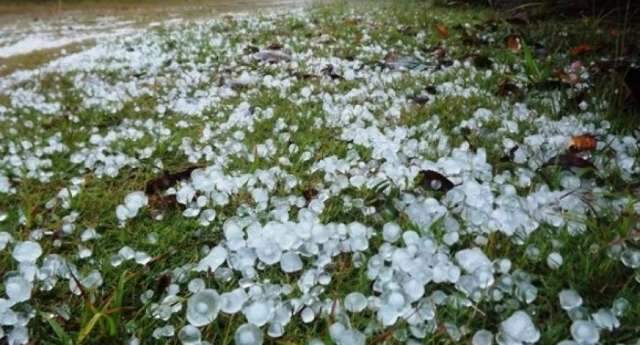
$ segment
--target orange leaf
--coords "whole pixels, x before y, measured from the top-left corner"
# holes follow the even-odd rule
[[[505,42],[507,48],[509,49],[514,53],[518,53],[521,51],[522,47],[522,41],[520,37],[515,35],[510,35],[506,37]]]
[[[571,49],[570,52],[571,56],[575,57],[576,56],[588,53],[592,51],[593,49],[590,44],[585,43],[583,43]]]
[[[592,151],[596,149],[597,143],[597,139],[593,135],[589,134],[585,134],[572,137],[569,144],[569,150],[573,152]]]
[[[435,27],[438,34],[441,38],[445,39],[449,37],[449,33],[448,29],[444,24],[438,23]]]

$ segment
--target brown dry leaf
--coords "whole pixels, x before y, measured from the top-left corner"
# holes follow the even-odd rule
[[[162,275],[157,279],[156,284],[155,292],[160,294],[164,292],[169,285],[170,285],[172,281],[172,276],[168,273],[166,273]]]
[[[172,208],[178,205],[177,200],[175,195],[167,195],[163,196],[155,194],[152,194],[149,198],[149,205],[150,209],[158,211],[165,210]]]
[[[339,79],[341,80],[344,79],[341,75],[336,72],[335,66],[331,65],[333,64],[327,64],[321,71],[322,73],[327,76],[334,80]]]
[[[440,37],[440,38],[445,39],[449,37],[449,32],[448,27],[441,23],[437,23],[435,26],[437,32]]]
[[[496,93],[497,95],[505,97],[509,96],[514,97],[520,97],[523,95],[523,91],[516,85],[509,80],[505,79],[499,84],[498,89]]]
[[[186,168],[176,173],[164,173],[163,175],[153,179],[147,182],[145,186],[145,193],[148,195],[155,194],[162,191],[167,189],[173,186],[178,182],[186,179],[190,177],[192,171],[201,167],[197,165],[193,165]]]
[[[420,182],[423,187],[427,189],[435,190],[445,192],[445,193],[452,189],[456,185],[447,178],[441,174],[435,171],[431,170],[424,170],[419,172],[419,176],[421,180]]]
[[[543,165],[543,167],[550,166],[559,166],[565,169],[574,168],[591,168],[596,169],[592,162],[579,156],[574,153],[565,153],[552,158]]]
[[[519,36],[515,35],[510,35],[505,38],[505,43],[506,47],[514,53],[519,53],[522,49],[522,40]]]
[[[283,47],[283,45],[277,42],[272,42],[267,48],[267,49],[272,50],[281,50]]]
[[[585,54],[590,52],[593,50],[592,46],[587,43],[581,43],[581,44],[575,47],[570,50],[570,54],[572,57],[576,57],[576,56]]]
[[[557,70],[552,73],[555,78],[563,83],[570,85],[576,85],[580,80],[579,76],[575,73],[568,73],[563,70]]]
[[[575,152],[592,151],[596,149],[597,145],[597,140],[594,135],[588,134],[585,134],[572,137],[568,146],[570,151]]]
[[[308,188],[303,191],[303,195],[307,203],[307,204],[319,194],[318,190],[315,189],[315,188],[309,187],[311,188]]]

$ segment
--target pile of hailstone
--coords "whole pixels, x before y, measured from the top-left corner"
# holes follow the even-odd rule
[[[72,318],[68,306],[37,311],[34,297],[55,290],[74,299],[84,298],[83,291],[115,286],[103,272],[136,270],[141,276],[160,266],[170,282],[160,289],[142,291],[133,307],[154,326],[151,335],[159,344],[177,339],[184,345],[206,345],[208,325],[241,320],[232,337],[236,345],[257,345],[285,336],[293,324],[328,325],[321,332],[337,345],[363,345],[389,329],[398,343],[419,344],[436,334],[457,343],[470,341],[474,345],[526,345],[541,342],[543,321],[535,310],[541,293],[536,277],[506,257],[495,257],[485,248],[494,233],[520,246],[542,228],[554,250],[542,260],[553,271],[566,264],[554,235],[566,230],[572,237],[584,234],[593,211],[618,219],[630,203],[640,215],[640,203],[632,197],[612,197],[607,185],[598,184],[614,174],[628,183],[640,174],[638,137],[612,134],[607,121],[587,108],[559,119],[524,103],[513,104],[473,85],[479,80],[488,83],[509,66],[496,64],[494,71],[481,71],[466,61],[453,61],[450,66],[433,66],[430,56],[401,42],[395,49],[371,38],[372,25],[362,25],[362,44],[357,47],[340,37],[279,36],[284,49],[256,48],[252,39],[272,30],[284,18],[277,14],[261,17],[245,16],[214,20],[104,40],[91,49],[62,58],[33,71],[21,71],[1,81],[0,90],[11,99],[11,106],[0,106],[0,121],[10,129],[0,137],[0,199],[20,194],[21,181],[29,179],[47,186],[50,181],[63,181],[44,203],[44,219],[55,213],[53,224],[24,233],[0,232],[0,253],[10,253],[0,300],[0,340],[12,345],[29,344],[32,320],[38,316]],[[623,298],[596,309],[568,286],[553,299],[572,322],[562,345],[594,345],[622,326],[621,318],[632,306]],[[170,266],[133,244],[113,249],[105,243],[105,232],[127,231],[132,237],[145,222],[165,222],[164,211],[199,225],[186,242],[197,255],[175,255]],[[401,119],[413,110],[411,83],[418,87],[441,80],[430,99],[487,97],[501,105],[495,109],[477,108],[450,129],[437,113],[414,126]],[[558,172],[557,186],[538,181],[537,174],[549,160],[565,151],[570,137],[589,132],[604,139],[589,157],[601,176],[597,180],[568,169]],[[162,190],[151,193],[127,183],[130,170],[163,174],[166,163],[178,161],[198,167]],[[98,179],[123,196],[109,213],[113,218],[93,225],[91,206],[79,203]],[[77,114],[62,112],[65,92],[44,93],[40,75],[60,74],[72,81],[74,95],[79,98]],[[500,323],[479,330],[449,317],[447,310],[483,314],[478,305],[500,316]],[[453,188],[436,196],[414,182],[423,170],[436,171],[451,180]],[[640,251],[623,243],[610,246],[609,257],[631,271],[640,269]],[[348,291],[336,292],[338,266],[346,261],[367,283]],[[26,228],[34,220],[25,205],[16,205],[16,211],[0,210],[0,225],[11,215]],[[78,126],[87,137],[72,132],[46,133],[52,118]],[[486,139],[486,148],[452,140],[469,129]],[[352,60],[320,54],[326,44],[339,50],[348,46],[357,52]],[[286,14],[309,31],[319,25],[308,11]],[[396,49],[412,52],[391,65],[370,64]],[[284,115],[279,107],[254,101],[254,95],[278,99],[296,111]],[[498,169],[491,157],[511,153],[513,167]],[[385,209],[357,194],[375,190],[385,201]],[[327,69],[352,85],[348,91],[337,88]],[[147,343],[135,329],[128,329],[129,345]],[[303,139],[331,132],[331,145]],[[533,245],[524,250],[528,259],[540,260],[541,250]],[[153,232],[143,242],[154,251],[160,240]],[[105,264],[92,254],[103,247],[110,251]],[[157,210],[157,199],[173,201],[171,210]],[[81,117],[86,113],[109,118],[101,122]],[[125,108],[133,116],[111,123]],[[19,121],[24,113],[36,114],[36,120]],[[313,181],[315,193],[300,193]],[[415,36],[420,44],[428,33],[422,31]],[[307,341],[314,345],[326,343],[319,337]],[[17,141],[20,126],[30,129]],[[357,20],[367,23],[374,20],[364,15]],[[153,96],[152,110],[143,101]],[[216,242],[203,239],[215,233]]]

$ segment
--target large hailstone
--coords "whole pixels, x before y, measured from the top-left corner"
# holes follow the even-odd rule
[[[197,327],[205,326],[215,320],[220,309],[220,297],[216,291],[212,289],[204,289],[193,295],[188,299],[187,306],[187,319],[189,323]]]
[[[303,268],[303,263],[299,255],[293,252],[287,252],[282,255],[280,262],[281,270],[286,273],[290,273],[294,272],[299,271]]]
[[[263,336],[261,331],[255,324],[247,323],[240,326],[236,331],[234,337],[235,345],[263,345]]]
[[[32,241],[24,241],[16,244],[12,253],[13,258],[20,263],[34,263],[40,257],[42,253],[42,249],[40,245],[36,242]]]
[[[116,214],[117,218],[121,221],[126,221],[127,219],[134,218],[138,213],[139,209],[147,205],[148,199],[144,192],[140,191],[137,191],[130,193],[125,197],[123,205],[119,205],[116,209]]]
[[[17,303],[29,300],[31,297],[32,284],[21,276],[20,275],[17,275],[6,278],[4,282],[5,290],[6,295],[8,296],[10,300]]]
[[[216,246],[202,259],[200,261],[196,269],[198,271],[208,271],[213,272],[221,265],[226,261],[228,254],[227,250],[221,246]]]
[[[591,321],[578,320],[573,322],[570,329],[573,338],[577,343],[582,344],[594,344],[598,343],[600,336],[599,331],[595,324]]]
[[[562,309],[569,311],[573,309],[577,308],[581,306],[583,302],[583,300],[579,294],[575,290],[569,289],[564,289],[559,294],[559,301]]]
[[[273,318],[274,311],[274,307],[272,302],[267,300],[256,300],[243,308],[242,311],[246,318],[248,322],[255,325],[259,327],[263,326]]]
[[[523,311],[517,311],[500,324],[500,331],[502,336],[506,337],[508,341],[504,342],[506,344],[536,343],[540,338],[540,333],[527,313]]]
[[[200,330],[192,325],[186,325],[178,332],[178,338],[183,345],[201,345],[201,334]]]
[[[241,288],[238,288],[230,292],[226,292],[221,295],[221,310],[228,314],[234,314],[240,311],[245,303],[248,299],[247,293]]]
[[[459,251],[455,254],[455,258],[458,263],[460,267],[468,273],[474,273],[478,269],[482,267],[491,267],[492,263],[484,253],[478,248],[472,248],[470,249],[466,249]]]
[[[352,312],[356,313],[361,312],[367,307],[368,301],[365,295],[361,293],[357,292],[352,292],[345,297],[344,302],[344,306],[346,310]]]

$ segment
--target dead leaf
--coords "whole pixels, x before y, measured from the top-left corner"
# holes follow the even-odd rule
[[[419,172],[420,182],[424,189],[428,189],[445,192],[445,193],[452,189],[455,185],[447,178],[441,174],[435,171],[431,170],[424,170]]]
[[[422,68],[424,66],[420,60],[415,57],[406,55],[401,56],[393,52],[389,52],[385,56],[381,62],[382,66],[396,70],[401,69],[409,70]]]
[[[576,168],[591,168],[596,169],[592,162],[579,156],[574,153],[565,153],[554,157],[545,163],[542,167],[553,166],[557,166],[561,167],[565,169]]]
[[[568,146],[570,151],[575,152],[592,151],[596,149],[597,145],[597,140],[594,135],[588,134],[585,134],[572,137]]]
[[[416,95],[410,98],[414,103],[421,105],[423,105],[429,102],[430,98],[431,99],[429,95],[423,94],[418,94],[420,95]]]
[[[432,95],[433,95],[437,94],[437,90],[435,86],[429,85],[424,88],[424,90],[417,94],[409,98],[415,103],[421,105],[428,103],[430,99],[431,101]]]
[[[308,203],[312,200],[319,194],[318,190],[312,187],[308,188],[303,191],[303,195],[308,205]]]
[[[514,53],[519,53],[522,49],[522,40],[519,36],[515,35],[510,35],[505,38],[505,43],[506,47]]]
[[[254,57],[259,60],[268,63],[273,63],[286,62],[291,60],[291,57],[287,54],[279,50],[273,50],[265,49],[267,50],[262,50],[254,54]]]
[[[164,273],[166,274],[163,274],[157,279],[155,292],[158,294],[162,294],[171,283],[172,282],[172,278],[170,274],[168,273]]]
[[[176,173],[164,173],[163,175],[153,179],[147,182],[145,186],[145,193],[148,195],[156,194],[167,189],[176,185],[179,181],[184,180],[190,177],[192,171],[202,166],[194,165],[186,168]]]
[[[499,85],[496,94],[503,97],[520,97],[523,95],[523,91],[516,85],[509,80],[505,78]]]
[[[449,37],[449,32],[448,27],[441,23],[437,23],[435,26],[437,32],[440,38],[445,39]]]
[[[281,50],[283,47],[283,45],[277,42],[272,42],[267,48],[267,49],[272,50]]]
[[[553,76],[559,81],[566,84],[573,86],[580,82],[580,78],[577,74],[572,72],[568,73],[563,70],[557,70],[553,72]]]
[[[324,75],[331,77],[330,78],[334,80],[339,79],[341,80],[344,79],[341,75],[336,72],[335,67],[331,64],[329,64],[325,66],[321,71]]]
[[[157,194],[154,194],[149,197],[149,205],[150,209],[158,211],[173,208],[178,205],[176,197],[174,194],[170,195],[166,195],[162,196]]]
[[[592,46],[587,43],[581,43],[581,44],[575,47],[570,50],[570,54],[573,58],[574,57],[588,53],[592,51],[593,50]]]

